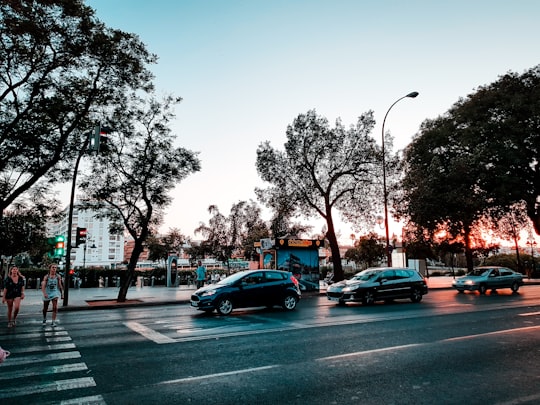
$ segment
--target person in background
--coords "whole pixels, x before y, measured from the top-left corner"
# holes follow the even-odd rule
[[[42,284],[42,289],[44,305],[43,306],[43,325],[47,324],[46,323],[46,317],[50,301],[52,301],[52,327],[56,326],[56,322],[58,303],[59,298],[63,299],[63,288],[62,281],[60,276],[56,274],[57,266],[56,264],[51,264],[49,269],[49,273],[44,277]]]
[[[2,302],[7,303],[8,311],[8,329],[16,325],[16,320],[20,307],[20,302],[24,297],[25,282],[24,278],[17,267],[14,266],[10,269],[8,277],[4,280],[4,286]]]
[[[205,266],[203,266],[201,261],[199,259],[198,264],[198,266],[196,270],[196,274],[197,288],[200,288],[204,286],[204,283],[206,279],[206,270]]]

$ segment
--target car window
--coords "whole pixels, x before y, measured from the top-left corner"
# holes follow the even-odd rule
[[[500,275],[503,276],[509,276],[513,274],[514,273],[510,270],[505,269],[501,269],[500,271]]]
[[[400,279],[409,278],[413,275],[411,271],[403,270],[395,270],[395,275],[397,279]]]
[[[267,281],[275,281],[282,280],[286,277],[284,277],[284,273],[272,272],[266,272],[265,274]]]
[[[493,269],[491,273],[490,272],[490,277],[498,277],[499,275],[499,270],[497,269]]]
[[[382,272],[379,278],[379,280],[384,280],[382,279],[391,280],[395,279],[395,271],[391,270],[387,270],[387,271]]]
[[[247,276],[242,279],[242,283],[248,285],[253,285],[262,283],[264,279],[263,276],[262,272],[256,272],[258,273],[254,273]]]
[[[475,269],[469,273],[468,274],[468,275],[475,276],[487,276],[489,272],[490,269],[482,268],[478,268],[480,269]]]

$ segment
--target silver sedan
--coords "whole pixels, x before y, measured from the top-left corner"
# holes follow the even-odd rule
[[[454,280],[452,285],[461,293],[465,291],[479,291],[480,294],[485,294],[488,289],[495,290],[503,288],[511,288],[512,292],[517,292],[522,284],[523,286],[523,278],[522,274],[504,267],[494,266],[484,266],[476,268],[471,272],[464,276]]]

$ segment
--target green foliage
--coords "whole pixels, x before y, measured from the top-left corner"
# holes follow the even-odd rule
[[[345,258],[354,262],[364,268],[376,266],[386,255],[384,245],[385,247],[385,239],[380,238],[377,234],[373,233],[368,234],[368,235],[360,237],[353,248],[349,249],[345,254]]]
[[[144,99],[132,98],[129,103],[118,107],[114,113],[115,120],[118,124],[115,132],[110,137],[108,154],[95,157],[93,173],[84,177],[79,186],[85,191],[86,204],[95,208],[109,209],[108,217],[122,225],[134,240],[134,248],[128,264],[127,278],[120,289],[118,300],[123,302],[135,273],[136,264],[146,240],[155,233],[162,220],[164,209],[172,202],[169,193],[178,183],[192,173],[200,170],[200,162],[195,153],[180,147],[174,147],[175,138],[171,133],[168,123],[174,118],[173,107],[180,100],[168,95],[161,102],[154,98]]]
[[[405,173],[401,187],[403,191],[396,211],[432,236],[438,231],[446,231],[448,237],[464,244],[468,269],[472,268],[474,247],[480,243],[479,224],[487,216],[494,223],[520,201],[525,201],[528,215],[535,225],[536,231],[540,233],[540,216],[537,202],[540,195],[540,178],[538,174],[540,159],[540,133],[538,125],[540,121],[540,67],[536,67],[521,75],[508,73],[493,84],[481,88],[466,98],[460,100],[443,116],[424,122],[419,133],[405,151],[404,160]]]
[[[87,133],[97,121],[96,111],[103,111],[122,102],[129,92],[151,87],[151,74],[145,65],[155,62],[155,56],[150,54],[136,36],[108,28],[94,17],[94,11],[79,0],[65,1],[36,0],[32,1],[2,1],[0,5],[0,121],[0,214],[18,198],[44,179],[52,183],[63,181],[72,174],[73,162],[87,139]]]
[[[259,199],[276,212],[286,217],[301,215],[307,217],[320,216],[326,221],[327,229],[326,233],[333,259],[335,280],[343,279],[339,248],[334,225],[334,210],[340,212],[342,217],[358,226],[363,223],[372,223],[377,201],[376,196],[380,196],[380,182],[381,156],[373,138],[369,135],[374,125],[372,112],[366,113],[359,117],[357,124],[346,129],[338,119],[332,129],[327,120],[312,110],[304,114],[300,114],[287,129],[287,141],[284,146],[284,151],[275,150],[268,141],[259,145],[257,152],[257,170],[262,180],[270,183],[270,187],[256,190]]]

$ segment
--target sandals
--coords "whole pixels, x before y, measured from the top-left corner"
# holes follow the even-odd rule
[[[15,324],[13,321],[9,321],[8,324],[8,328],[11,328],[16,325]]]

